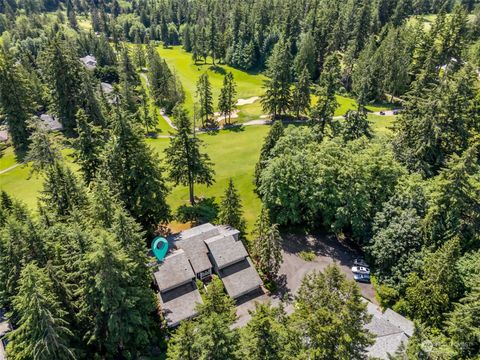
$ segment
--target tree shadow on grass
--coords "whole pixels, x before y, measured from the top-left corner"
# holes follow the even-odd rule
[[[216,73],[223,75],[227,74],[226,73],[226,70],[224,68],[217,65],[213,65],[209,67],[209,70]]]

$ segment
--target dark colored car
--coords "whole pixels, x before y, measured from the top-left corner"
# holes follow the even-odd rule
[[[394,109],[392,113],[394,114],[392,115],[398,115],[400,111],[401,110],[395,109]]]
[[[385,111],[380,111],[380,115],[385,115],[386,114]]]
[[[354,276],[354,280],[358,282],[366,283],[370,283],[370,275],[366,274],[354,273],[353,276]]]

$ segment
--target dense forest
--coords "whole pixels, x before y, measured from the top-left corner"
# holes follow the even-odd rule
[[[405,349],[400,349],[391,359],[480,359],[480,3],[475,0],[204,0],[65,0],[0,0],[0,123],[7,128],[17,163],[30,163],[31,176],[41,177],[43,186],[34,209],[16,199],[16,193],[0,192],[0,308],[5,308],[14,330],[8,336],[8,360],[93,359],[236,359],[366,359],[366,349],[375,339],[362,328],[370,320],[358,288],[334,266],[305,277],[296,296],[294,312],[288,316],[282,306],[258,305],[246,327],[234,329],[235,305],[215,279],[207,286],[197,319],[183,322],[175,331],[167,329],[158,310],[147,253],[153,235],[167,235],[170,221],[197,224],[210,221],[238,228],[267,286],[274,286],[280,265],[282,234],[297,231],[327,233],[350,242],[364,254],[372,268],[372,279],[380,306],[391,308],[415,322],[415,332]],[[236,106],[236,83],[232,73],[225,73],[216,110],[208,74],[203,72],[196,84],[195,108],[186,107],[186,91],[178,75],[159,54],[157,47],[181,46],[191,57],[194,65],[211,61],[214,69],[222,65],[265,76],[261,106],[272,122],[256,162],[252,183],[263,207],[249,235],[235,179],[230,179],[219,204],[196,196],[196,185],[214,186],[215,168],[198,132],[218,131],[214,115],[217,109],[230,127]],[[399,110],[390,133],[378,134],[373,130],[366,107],[382,103]],[[161,114],[171,116],[174,126],[163,161],[148,143]],[[177,210],[167,202],[173,187],[187,186],[189,196]],[[338,94],[355,99],[356,108],[336,117]],[[64,130],[51,133],[38,116],[52,113]],[[96,65],[91,69],[79,59],[93,55]],[[424,15],[433,19],[428,27],[419,19]],[[434,344],[433,350],[424,348],[426,340]]]

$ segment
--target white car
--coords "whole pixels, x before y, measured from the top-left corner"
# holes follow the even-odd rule
[[[353,273],[364,274],[370,274],[370,270],[368,268],[361,266],[353,266],[351,269],[351,270]]]

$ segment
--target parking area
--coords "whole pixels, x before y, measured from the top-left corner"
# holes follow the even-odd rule
[[[280,291],[292,298],[300,286],[302,280],[306,274],[312,271],[322,271],[329,265],[335,262],[343,271],[348,279],[353,280],[353,274],[351,270],[354,259],[360,256],[359,251],[345,243],[339,242],[334,236],[320,235],[288,235],[284,237],[283,250],[284,261],[280,269],[279,274],[281,285]],[[361,290],[363,296],[372,302],[376,304],[377,302],[373,285],[365,283],[357,283]],[[303,251],[311,252],[315,254],[315,258],[311,261],[306,261],[298,255]]]
[[[269,302],[276,306],[280,301],[284,301],[285,310],[289,314],[293,309],[292,302],[295,294],[298,290],[305,275],[313,271],[323,271],[326,267],[335,262],[345,274],[347,278],[353,280],[353,275],[351,268],[353,264],[353,260],[360,255],[358,251],[347,244],[339,242],[334,236],[319,235],[293,235],[284,235],[283,250],[283,262],[279,271],[279,276],[278,281],[279,285],[276,293],[269,296],[261,291],[240,298],[237,302],[237,320],[234,326],[239,327],[244,326],[250,318],[249,311],[254,310],[256,302],[264,303]],[[377,304],[374,288],[371,284],[363,283],[357,283],[361,290],[362,295],[374,304]],[[315,257],[310,261],[303,260],[300,254],[302,251],[314,253]]]

